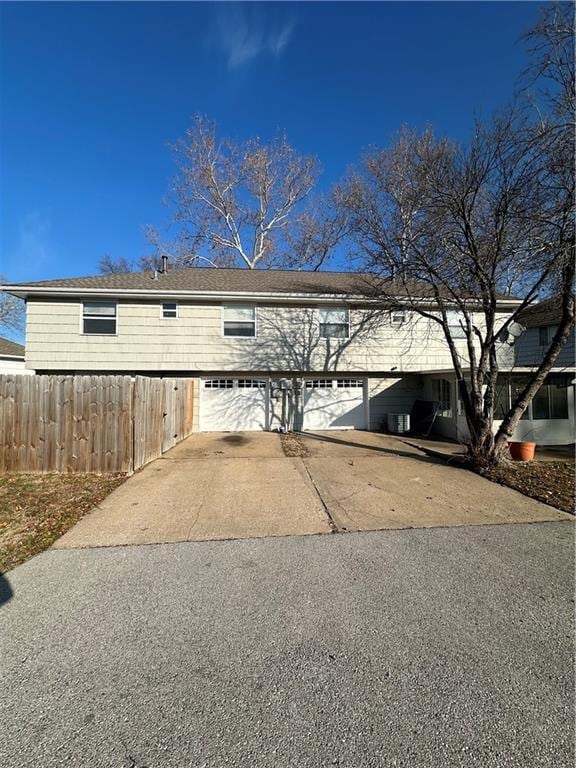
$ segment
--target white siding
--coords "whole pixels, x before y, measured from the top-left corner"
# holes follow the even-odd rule
[[[387,312],[377,316],[363,309],[351,309],[351,336],[349,340],[319,339],[318,310],[313,307],[258,307],[257,338],[237,339],[223,338],[220,303],[180,303],[178,319],[165,320],[160,317],[159,302],[122,302],[118,304],[117,334],[113,336],[82,335],[81,330],[81,301],[29,300],[27,313],[26,360],[28,367],[45,370],[186,371],[276,370],[291,371],[355,371],[359,372],[440,370],[451,366],[450,357],[439,327],[432,321],[416,317],[401,328],[392,327]]]
[[[36,371],[26,368],[24,360],[5,358],[0,358],[0,375],[7,374],[29,375],[33,375]]]

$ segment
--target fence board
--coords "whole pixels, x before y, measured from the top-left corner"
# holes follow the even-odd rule
[[[41,375],[35,376],[0,375],[0,471],[126,472],[145,466],[192,432],[194,381],[189,379],[95,375],[76,376]]]

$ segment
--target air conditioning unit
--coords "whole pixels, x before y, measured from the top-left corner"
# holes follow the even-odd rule
[[[394,434],[403,434],[410,431],[410,414],[394,413],[387,413],[387,425],[388,431]]]

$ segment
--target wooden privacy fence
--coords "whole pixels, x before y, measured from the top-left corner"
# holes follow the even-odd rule
[[[0,375],[0,471],[121,472],[131,472],[156,458],[192,432],[194,381],[186,379],[96,375],[91,376],[27,375]]]

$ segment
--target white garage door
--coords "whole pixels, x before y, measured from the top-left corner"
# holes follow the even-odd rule
[[[268,381],[261,379],[205,379],[201,381],[200,416],[200,431],[245,431],[266,430],[268,421]]]
[[[303,392],[303,420],[304,430],[353,429],[367,429],[366,398],[364,379],[310,379],[304,381]]]

